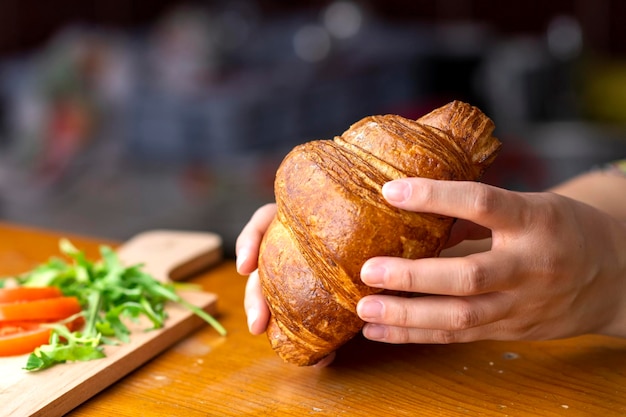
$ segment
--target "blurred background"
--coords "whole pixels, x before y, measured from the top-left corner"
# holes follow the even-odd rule
[[[565,0],[510,2],[495,0],[276,1],[248,0],[190,2],[159,0],[0,0],[0,220],[107,238],[124,240],[145,229],[160,228],[213,231],[223,236],[226,254],[232,256],[236,236],[257,206],[273,200],[272,184],[277,166],[291,147],[311,139],[331,138],[365,115],[391,113],[415,118],[455,98],[477,105],[493,119],[504,149],[484,181],[516,190],[541,190],[596,165],[626,156],[626,42],[626,3],[619,0]]]

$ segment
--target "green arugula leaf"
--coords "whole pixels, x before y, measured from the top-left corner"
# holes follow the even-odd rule
[[[130,320],[136,321],[142,316],[148,319],[154,330],[163,327],[167,317],[166,306],[168,302],[178,303],[206,321],[222,336],[226,336],[226,330],[216,319],[200,308],[188,302],[178,295],[173,284],[159,282],[141,269],[142,265],[123,266],[114,250],[107,246],[100,247],[101,260],[94,262],[89,261],[83,252],[78,249],[67,239],[61,239],[59,244],[60,250],[71,262],[57,258],[52,258],[47,262],[16,278],[22,286],[58,286],[65,295],[77,297],[83,307],[82,315],[86,321],[82,330],[71,332],[62,324],[53,325],[49,343],[38,348],[30,354],[24,369],[31,371],[36,371],[69,361],[87,361],[104,357],[103,345],[111,345],[129,342],[131,333],[124,321]]]

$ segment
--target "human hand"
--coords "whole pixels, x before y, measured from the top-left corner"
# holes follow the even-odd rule
[[[440,181],[412,178],[385,184],[382,195],[394,206],[411,211],[436,213],[460,218],[451,234],[451,244],[468,238],[479,239],[491,236],[491,249],[462,257],[409,260],[400,258],[380,257],[368,260],[360,271],[363,282],[374,287],[426,294],[422,297],[406,298],[379,294],[363,297],[357,306],[358,315],[367,322],[362,332],[366,338],[392,343],[446,343],[482,340],[535,340],[568,337],[588,333],[626,336],[626,225],[601,211],[579,202],[553,193],[517,193],[473,182]]]
[[[266,204],[255,211],[251,218],[242,230],[236,241],[235,252],[236,250],[236,264],[238,273],[245,275],[249,275],[245,290],[244,301],[244,308],[246,312],[249,331],[255,335],[262,334],[266,329],[270,316],[270,312],[262,292],[257,268],[258,264],[259,250],[262,239],[276,213],[276,204]]]
[[[259,248],[264,235],[276,214],[276,204],[268,204],[258,208],[242,230],[236,241],[236,259],[237,271],[243,275],[249,275],[244,294],[244,308],[246,312],[249,331],[256,336],[265,332],[270,318],[270,311],[262,292],[258,270]],[[314,365],[316,367],[324,367],[332,363],[337,355],[333,352]]]

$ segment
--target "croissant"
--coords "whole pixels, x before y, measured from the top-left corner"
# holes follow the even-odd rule
[[[416,120],[411,120],[395,115],[370,116],[358,121],[340,136],[330,140],[317,140],[297,146],[285,157],[278,169],[275,181],[277,212],[260,245],[259,274],[263,293],[270,308],[271,316],[266,332],[272,347],[284,361],[302,366],[312,365],[340,347],[359,332],[364,324],[356,313],[356,304],[362,297],[381,291],[364,285],[360,279],[360,269],[367,259],[377,256],[393,256],[413,259],[438,256],[448,237],[454,219],[439,215],[415,213],[397,209],[385,202],[380,191],[384,182],[405,177],[422,177],[447,180],[478,180],[494,159],[501,145],[492,135],[494,128],[492,121],[477,108],[462,102],[454,101]]]

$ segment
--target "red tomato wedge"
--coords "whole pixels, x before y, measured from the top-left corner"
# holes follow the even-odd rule
[[[5,336],[0,336],[0,356],[11,356],[24,354],[32,352],[37,347],[48,343],[50,336],[51,329],[43,328],[38,326],[35,330],[24,331]]]
[[[46,327],[42,323],[22,321],[16,322],[5,322],[0,325],[0,356],[12,356],[24,354],[32,352],[35,348],[48,343],[50,337],[51,329]],[[83,324],[84,320],[80,316],[78,318],[66,324],[69,330],[73,331]]]
[[[23,302],[5,303],[0,304],[0,321],[27,321],[31,320],[50,321],[58,321],[66,318],[81,311],[81,307],[76,297],[57,297],[53,298]]]
[[[55,287],[15,287],[11,288],[4,288],[0,289],[0,303],[8,303],[29,301],[59,297],[63,295],[59,288]]]
[[[4,322],[0,322],[0,337],[8,336],[23,332],[26,332],[40,329],[42,324],[47,324],[46,322],[34,321],[6,321]]]
[[[64,320],[80,312],[81,307],[77,298],[63,296],[62,292],[56,287],[15,287],[0,289],[0,356],[13,356],[31,352],[36,348],[49,342],[51,330],[47,325]],[[71,331],[76,329],[83,324],[84,320],[81,316],[64,325]]]

